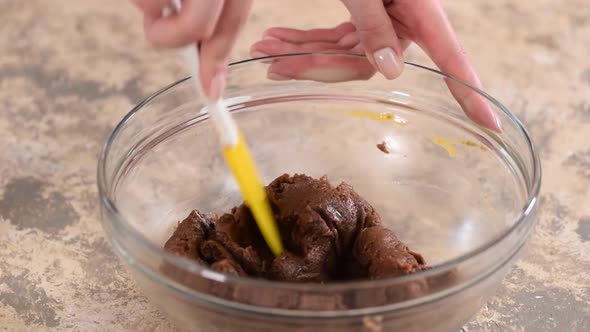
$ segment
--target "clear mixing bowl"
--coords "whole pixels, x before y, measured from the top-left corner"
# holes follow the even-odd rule
[[[249,144],[265,183],[284,173],[303,173],[316,177],[327,175],[332,183],[347,182],[380,212],[383,220],[411,248],[423,254],[432,269],[398,278],[322,284],[295,284],[224,275],[161,249],[177,224],[194,208],[206,213],[225,212],[242,202],[237,186],[224,163],[213,126],[203,111],[203,99],[195,93],[188,77],[148,97],[128,113],[109,137],[98,165],[98,182],[105,233],[146,294],[180,327],[195,331],[455,331],[470,319],[494,291],[527,242],[533,229],[541,176],[539,160],[529,136],[521,124],[502,104],[480,91],[501,121],[503,132],[498,135],[476,126],[466,117],[448,91],[444,80],[455,80],[435,70],[408,63],[402,76],[391,82],[377,75],[365,80],[329,83],[310,81],[273,81],[267,78],[268,63],[286,60],[330,61],[334,57],[354,59],[351,55],[302,54],[243,61],[229,66],[226,101]],[[389,154],[377,149],[377,145],[385,142]]]

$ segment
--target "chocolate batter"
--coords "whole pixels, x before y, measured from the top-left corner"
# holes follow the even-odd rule
[[[177,228],[165,245],[166,250],[177,255],[190,258],[215,270],[232,275],[258,277],[272,280],[296,282],[326,282],[338,280],[371,279],[399,276],[426,269],[425,261],[421,255],[411,250],[399,240],[391,230],[383,226],[377,212],[348,185],[343,183],[333,188],[324,176],[318,180],[305,175],[283,175],[276,179],[266,188],[286,251],[278,257],[273,256],[263,240],[248,208],[244,205],[232,209],[231,213],[225,214],[218,218],[209,218],[194,210]]]

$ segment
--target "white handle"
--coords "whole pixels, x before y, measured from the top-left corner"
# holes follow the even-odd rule
[[[210,100],[204,92],[200,79],[200,62],[198,48],[196,44],[192,44],[184,47],[181,52],[185,65],[191,76],[193,84],[197,92],[207,100],[207,109],[217,130],[221,142],[223,146],[236,146],[238,139],[238,131],[237,126],[226,107],[221,98],[214,101]],[[174,11],[179,12],[181,8],[181,0],[172,0],[171,3],[174,8]],[[170,16],[171,12],[170,8],[165,8],[163,12],[163,16]]]

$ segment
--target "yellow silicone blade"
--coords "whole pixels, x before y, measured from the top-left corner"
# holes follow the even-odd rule
[[[239,132],[237,144],[230,147],[224,147],[223,152],[226,162],[233,174],[238,184],[246,205],[250,208],[263,237],[273,254],[278,257],[283,251],[282,242],[280,236],[270,205],[266,192],[261,182],[253,160],[243,137]]]

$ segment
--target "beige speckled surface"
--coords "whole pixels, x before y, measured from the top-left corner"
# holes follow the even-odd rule
[[[105,242],[100,224],[95,181],[96,159],[107,133],[136,101],[184,75],[176,55],[151,51],[142,38],[140,17],[126,0],[85,1],[63,0],[0,0],[0,177],[0,330],[146,330],[167,331],[172,327],[139,292]],[[466,48],[470,53],[488,91],[502,101],[519,116],[530,130],[542,156],[544,176],[539,225],[526,254],[511,272],[498,293],[464,329],[470,331],[590,331],[590,203],[590,130],[590,12],[587,0],[478,1],[444,1],[450,16]],[[256,0],[254,12],[245,33],[234,53],[234,59],[246,57],[248,47],[265,28],[278,24],[305,27],[335,24],[348,17],[336,0]],[[429,63],[419,51],[412,47],[408,60]]]

